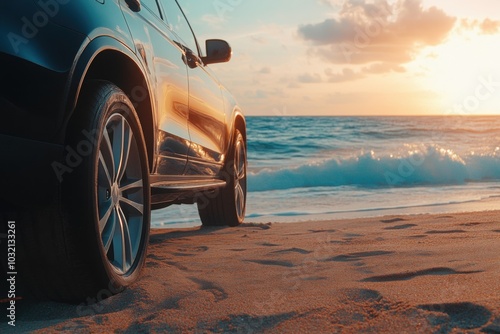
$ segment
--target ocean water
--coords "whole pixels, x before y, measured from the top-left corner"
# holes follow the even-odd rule
[[[490,116],[428,116],[422,117],[248,117],[248,188],[247,221],[265,222],[270,221],[290,222],[317,219],[333,219],[374,216],[389,214],[409,214],[500,209],[500,117]],[[177,206],[153,212],[153,227],[191,226],[200,224],[195,206]]]

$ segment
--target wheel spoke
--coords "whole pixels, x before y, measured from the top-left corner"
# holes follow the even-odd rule
[[[236,178],[238,178],[240,171],[240,161],[241,157],[240,156],[241,154],[239,146],[239,143],[237,143],[235,149],[235,155],[234,166],[234,170]]]
[[[115,232],[114,243],[114,252],[117,269],[121,270],[124,274],[127,271],[133,261],[132,260],[132,251],[130,233],[128,227],[128,222],[126,217],[120,207],[117,207],[119,227]]]
[[[129,227],[129,222],[124,213],[120,207],[118,207],[118,210],[123,219],[122,221],[123,223],[123,229],[122,229],[124,244],[124,248],[123,252],[125,261],[124,260],[123,271],[125,273],[132,264],[134,259],[133,258],[132,245]]]
[[[246,170],[244,162],[243,164],[242,162],[238,168],[237,175],[238,180],[241,180],[246,177]]]
[[[245,197],[244,192],[240,184],[239,183],[236,185],[235,192],[235,200],[237,213],[239,217],[241,217],[243,213],[243,210],[245,206]]]
[[[117,163],[115,167],[116,169],[116,176],[115,180],[119,183],[123,176],[125,172],[127,166],[129,153],[130,153],[130,148],[132,141],[131,131],[129,126],[124,117],[120,117],[120,121],[114,129],[114,141],[113,139],[114,147],[114,156]]]
[[[129,199],[124,197],[120,197],[120,202],[126,204],[131,207],[137,211],[142,215],[143,214],[144,206],[143,204],[135,202]]]
[[[103,232],[107,225],[110,221],[110,217],[114,207],[112,202],[110,201],[111,202],[107,203],[109,206],[102,217],[99,221],[99,226],[100,234],[102,235]],[[104,205],[105,204],[101,203],[99,208],[101,209]]]
[[[236,174],[237,179],[239,180],[243,179],[246,175],[245,160],[245,154],[243,145],[240,141],[237,146],[237,151],[235,164]]]
[[[130,149],[131,151],[132,141],[132,135],[129,135],[124,147],[124,155],[122,158],[122,166],[120,171],[119,180],[122,180],[124,176],[124,174],[127,169],[129,163]]]
[[[106,178],[105,180],[106,184],[103,185],[102,182],[100,185],[108,189],[110,188],[113,182],[112,181],[111,175],[109,173],[109,169],[106,162],[104,157],[101,150],[100,152],[99,150],[99,163],[102,170],[103,171]],[[101,176],[101,173],[99,173],[99,176]],[[100,177],[99,180],[102,180]]]
[[[143,180],[141,179],[126,185],[120,188],[121,193],[122,192],[125,192],[129,190],[136,189],[142,189],[144,185],[143,182]]]
[[[114,255],[112,259],[109,259],[113,262],[113,264],[118,270],[122,270],[124,262],[124,258],[123,254],[124,250],[123,227],[123,222],[119,212],[117,212],[117,221],[113,236],[113,255]]]
[[[112,224],[110,232],[106,234],[107,236],[107,240],[104,240],[103,238],[104,249],[105,249],[105,253],[108,254],[111,244],[113,240],[113,237],[115,233],[116,225],[117,214],[113,207],[112,213],[113,211],[113,213],[110,219]],[[101,234],[102,236],[104,239],[104,235]]]
[[[106,129],[103,133],[103,145],[101,145],[100,156],[102,155],[103,157],[103,162],[106,162],[105,154],[108,158],[109,162],[111,162],[111,166],[108,166],[108,163],[105,163],[106,167],[105,169],[107,172],[111,181],[110,184],[112,184],[114,180],[115,176],[115,159],[113,153],[113,146],[107,130]],[[111,171],[111,174],[109,174],[109,171]]]

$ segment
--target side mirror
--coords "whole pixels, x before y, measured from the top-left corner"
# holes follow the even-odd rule
[[[131,10],[135,12],[139,12],[141,9],[141,5],[140,0],[126,0],[126,2]]]
[[[211,39],[206,41],[206,52],[207,56],[202,58],[202,60],[205,65],[216,63],[228,62],[232,56],[232,50],[230,46],[226,41],[218,39]]]

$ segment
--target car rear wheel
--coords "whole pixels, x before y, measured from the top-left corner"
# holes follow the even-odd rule
[[[144,140],[138,117],[130,100],[120,89],[110,83],[102,81],[92,81],[85,86],[76,111],[68,128],[68,154],[72,154],[74,163],[63,179],[61,189],[61,198],[57,199],[52,207],[32,211],[31,222],[24,224],[26,240],[23,241],[25,266],[22,272],[35,296],[67,301],[102,299],[119,292],[136,280],[145,260],[150,224],[150,198],[149,171]]]
[[[245,217],[247,188],[247,163],[246,142],[241,132],[236,129],[234,137],[232,148],[224,166],[223,175],[227,182],[226,187],[218,190],[213,194],[204,194],[198,198],[198,209],[202,224],[205,226],[236,226],[242,223]]]

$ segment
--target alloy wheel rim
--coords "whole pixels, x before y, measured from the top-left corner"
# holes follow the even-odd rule
[[[99,223],[99,232],[105,254],[113,269],[119,274],[126,275],[134,265],[138,256],[142,240],[144,217],[144,188],[143,173],[140,153],[136,138],[130,125],[124,116],[120,114],[113,114],[107,121],[99,149],[97,192]]]
[[[245,145],[241,137],[239,137],[236,144],[235,151],[234,167],[235,185],[234,189],[235,191],[235,196],[236,212],[239,222],[243,221],[245,213],[246,201],[246,156]]]

